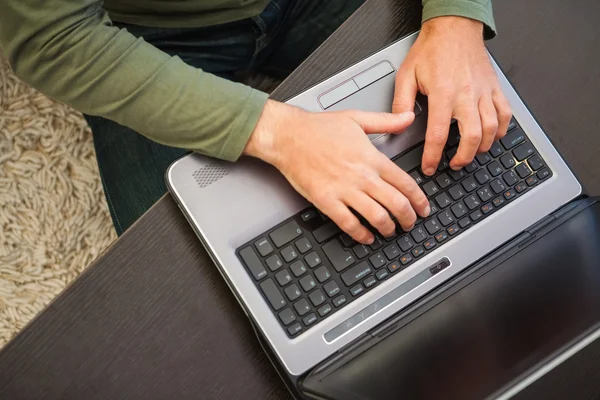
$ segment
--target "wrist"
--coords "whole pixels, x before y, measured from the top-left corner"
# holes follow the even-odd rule
[[[421,31],[426,35],[447,34],[455,34],[459,33],[462,34],[466,33],[475,35],[483,40],[484,25],[483,22],[469,18],[460,16],[442,16],[438,17],[432,18],[423,23]]]

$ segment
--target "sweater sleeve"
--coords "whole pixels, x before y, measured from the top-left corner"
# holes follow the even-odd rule
[[[241,154],[260,116],[268,95],[242,84],[231,82],[188,65],[179,58],[171,56],[124,30],[114,26],[102,7],[102,0],[20,0],[16,1],[0,1],[0,44],[17,76],[40,91],[87,114],[105,117],[130,128],[159,143],[184,148],[234,162]]]
[[[480,21],[484,24],[484,35],[485,39],[492,39],[497,33],[493,15],[492,0],[422,0],[423,8],[423,12],[422,23],[429,19],[441,16],[460,16],[473,19]]]

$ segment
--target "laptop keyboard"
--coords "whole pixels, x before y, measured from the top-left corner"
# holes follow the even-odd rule
[[[397,223],[397,235],[385,239],[371,227],[376,241],[370,245],[358,244],[315,208],[308,208],[240,247],[236,252],[288,336],[296,337],[350,303],[428,253],[444,245],[550,177],[552,173],[520,127],[513,120],[505,137],[493,145],[489,152],[478,154],[472,163],[459,171],[450,170],[448,161],[455,155],[460,138],[456,124],[452,125],[443,158],[435,175],[429,178],[421,173],[420,167],[423,151],[423,143],[395,158],[394,162],[413,177],[429,198],[432,212],[426,219],[419,218],[411,232],[404,232]]]

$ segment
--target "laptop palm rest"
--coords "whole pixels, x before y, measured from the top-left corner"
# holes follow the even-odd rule
[[[584,198],[564,212],[560,212],[542,228],[537,225],[465,272],[382,327],[365,335],[358,344],[313,370],[299,385],[307,398],[356,400],[375,399],[481,399],[500,392],[534,371],[564,350],[570,344],[600,326],[600,226],[600,201]]]

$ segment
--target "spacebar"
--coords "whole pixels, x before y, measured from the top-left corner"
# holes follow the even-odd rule
[[[424,152],[424,143],[414,149],[410,151],[404,155],[394,160],[394,163],[406,172],[409,172],[421,164],[423,152]]]

